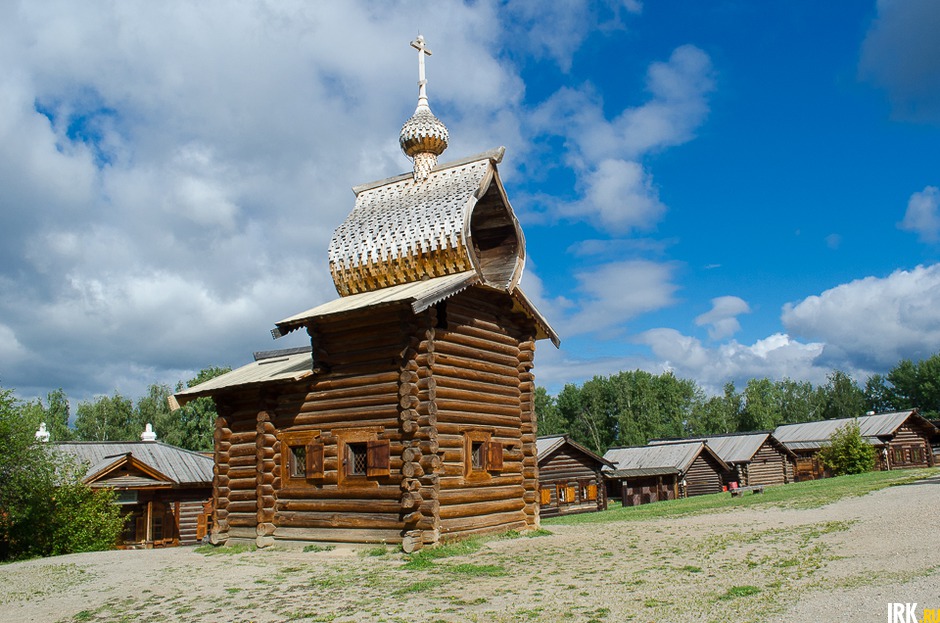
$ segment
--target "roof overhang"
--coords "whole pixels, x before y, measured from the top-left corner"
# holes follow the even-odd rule
[[[393,286],[378,290],[341,297],[275,323],[272,336],[276,339],[306,326],[310,323],[348,313],[386,306],[407,305],[413,313],[417,314],[473,286],[501,291],[485,284],[477,271],[466,271],[461,273]],[[508,292],[513,302],[513,309],[531,318],[536,326],[536,339],[550,339],[557,348],[561,344],[557,334],[520,288],[516,287]]]

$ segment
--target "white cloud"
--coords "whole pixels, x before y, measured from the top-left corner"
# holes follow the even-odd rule
[[[563,87],[542,104],[532,117],[532,127],[536,136],[561,135],[568,146],[567,161],[579,174],[579,187],[583,195],[579,201],[549,205],[551,211],[564,218],[581,218],[618,234],[625,233],[635,228],[647,229],[656,224],[665,212],[650,174],[639,161],[652,152],[690,141],[708,113],[707,95],[714,89],[713,69],[708,55],[690,44],[674,50],[667,62],[653,62],[648,69],[647,82],[650,99],[638,107],[625,109],[609,121],[604,115],[603,104],[589,86],[578,90]]]
[[[741,328],[736,316],[751,312],[749,305],[743,299],[733,296],[723,296],[712,299],[712,309],[707,312],[696,317],[695,322],[697,326],[708,326],[709,337],[713,340],[720,340],[731,336],[738,332]]]
[[[659,263],[643,260],[629,260],[606,264],[596,268],[579,272],[576,276],[578,283],[576,309],[563,322],[562,327],[566,336],[600,332],[621,325],[638,316],[674,304],[677,286],[672,279],[677,265],[670,263]]]
[[[904,218],[898,225],[900,229],[917,233],[922,241],[929,242],[936,242],[940,237],[940,215],[938,211],[940,207],[940,189],[934,186],[926,186],[923,191],[913,193],[908,202]]]
[[[511,54],[518,45],[536,59],[548,58],[554,61],[562,71],[567,73],[571,69],[572,58],[583,40],[593,33],[624,29],[623,12],[638,14],[642,11],[642,4],[637,0],[608,0],[600,3],[595,0],[568,0],[564,2],[545,2],[541,0],[511,0],[503,5],[513,45],[508,46]]]
[[[898,270],[884,278],[868,277],[838,286],[784,307],[782,315],[783,324],[790,333],[826,343],[826,359],[836,367],[889,369],[905,358],[920,359],[936,353],[940,348],[940,263],[929,266],[919,266],[911,270]]]
[[[0,178],[0,324],[5,332],[0,378],[27,395],[61,385],[75,398],[167,380],[210,364],[238,365],[254,350],[292,344],[271,341],[268,331],[275,321],[335,296],[325,255],[331,233],[353,206],[352,185],[402,172],[410,165],[397,147],[397,131],[414,108],[417,92],[417,59],[408,45],[420,21],[436,53],[428,64],[432,107],[450,125],[454,157],[506,143],[524,153],[518,104],[525,88],[512,66],[499,61],[503,25],[493,2],[387,6],[364,3],[249,2],[237,4],[212,2],[118,5],[100,11],[66,2],[22,3],[8,7],[0,28]]]
[[[674,329],[660,328],[647,331],[638,336],[638,341],[649,346],[660,367],[671,370],[679,377],[695,379],[708,393],[718,393],[723,385],[730,380],[741,386],[751,378],[769,378],[780,380],[787,378],[806,380],[819,384],[824,382],[829,369],[819,365],[819,358],[823,350],[823,343],[801,343],[784,334],[774,334],[751,345],[745,345],[733,340],[712,348],[705,347],[697,338],[684,335]]]
[[[585,197],[579,201],[561,205],[558,211],[559,215],[572,217],[593,213],[598,224],[608,231],[624,233],[634,229],[649,229],[660,220],[666,208],[658,199],[658,192],[652,182],[652,178],[639,163],[619,160],[604,160],[584,176]]]
[[[940,36],[940,5],[933,0],[878,0],[878,16],[873,23],[862,46],[859,67],[860,76],[885,89],[892,104],[894,116],[906,120],[940,124]]]

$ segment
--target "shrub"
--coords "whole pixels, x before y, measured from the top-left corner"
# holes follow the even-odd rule
[[[53,451],[53,446],[38,443],[35,438],[35,424],[24,412],[10,390],[0,389],[0,560],[16,559],[112,548],[123,526],[119,507],[113,504],[113,493],[109,491],[93,491],[82,482],[83,471],[80,466]]]
[[[875,449],[862,438],[858,422],[853,420],[838,429],[830,436],[828,444],[819,451],[819,458],[823,463],[835,476],[864,473],[873,470],[875,459]]]

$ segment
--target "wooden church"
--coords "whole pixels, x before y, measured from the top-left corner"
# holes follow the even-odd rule
[[[525,240],[497,172],[504,148],[445,164],[436,164],[448,141],[448,131],[429,109],[423,59],[430,54],[420,36],[412,45],[419,50],[419,96],[417,110],[401,129],[400,146],[414,162],[413,172],[354,188],[355,207],[333,235],[329,249],[330,268],[339,298],[276,323],[275,338],[303,328],[310,337],[311,348],[260,354],[255,362],[175,395],[179,404],[200,396],[213,396],[219,412],[215,433],[214,520],[212,542],[251,538],[261,547],[282,540],[400,543],[407,552],[452,536],[539,526],[539,506],[533,363],[536,340],[547,338],[558,346],[558,336],[518,287],[525,261]]]

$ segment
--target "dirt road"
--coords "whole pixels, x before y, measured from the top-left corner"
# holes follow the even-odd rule
[[[406,558],[390,548],[343,549],[314,552],[280,546],[272,551],[206,555],[191,548],[93,553],[0,565],[0,620],[13,622],[128,621],[253,621],[521,622],[590,623],[633,621],[772,621],[792,623],[847,620],[885,623],[890,602],[917,602],[918,619],[923,608],[940,609],[940,475],[929,479],[808,510],[755,507],[673,519],[550,527],[553,535],[488,541],[476,553],[433,561],[424,567],[405,566]]]

